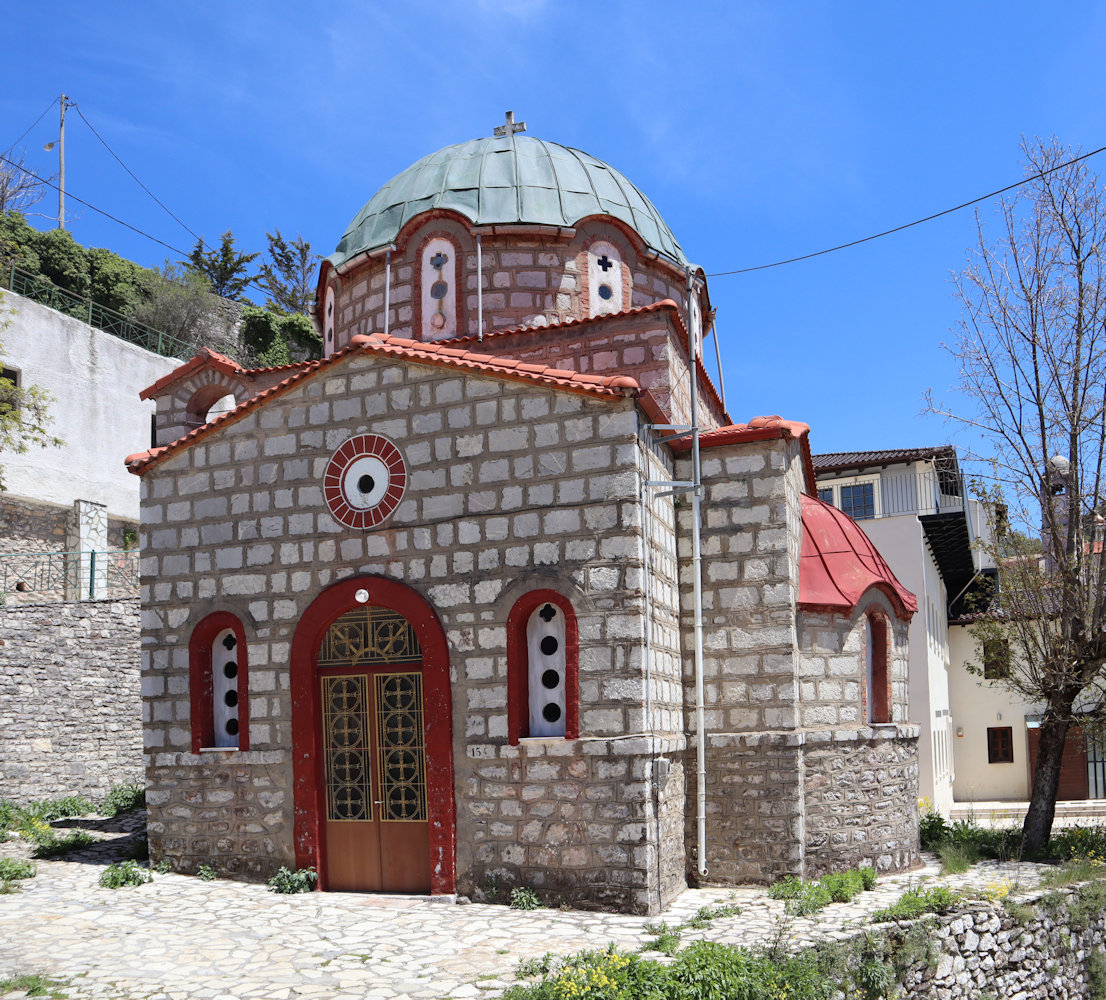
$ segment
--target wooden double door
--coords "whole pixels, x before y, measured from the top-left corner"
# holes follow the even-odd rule
[[[412,627],[401,615],[390,609],[364,606],[345,613],[332,623],[323,641],[318,660],[322,777],[328,889],[399,892],[430,892],[431,885],[422,658]]]

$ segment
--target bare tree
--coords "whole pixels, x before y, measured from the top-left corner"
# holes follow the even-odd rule
[[[0,212],[23,212],[40,201],[45,196],[45,183],[25,168],[25,150],[16,158],[11,154],[5,154],[7,159],[0,161]]]
[[[1104,458],[1106,454],[1106,194],[1084,160],[1055,141],[1022,142],[1028,180],[1015,195],[1000,202],[999,236],[992,240],[977,213],[978,240],[966,268],[954,280],[964,312],[948,349],[960,365],[955,389],[970,401],[973,413],[942,407],[929,398],[929,408],[983,433],[992,453],[986,457],[991,471],[986,496],[1007,506],[1011,522],[1029,535],[1040,534],[1039,556],[1015,532],[997,544],[998,596],[975,632],[986,662],[988,646],[1004,645],[1011,653],[1006,685],[1043,706],[1036,769],[1022,835],[1022,851],[1033,854],[1047,845],[1053,821],[1063,749],[1071,726],[1103,715],[1106,650],[1102,532]]]

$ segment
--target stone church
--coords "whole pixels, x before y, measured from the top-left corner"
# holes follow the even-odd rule
[[[617,169],[580,151],[524,134],[510,118],[495,134],[429,154],[385,184],[360,210],[319,272],[316,321],[325,345],[322,360],[255,371],[205,351],[148,387],[142,397],[156,401],[157,446],[126,461],[142,483],[143,696],[151,857],[192,872],[202,863],[239,878],[266,878],[280,866],[317,868],[322,889],[477,895],[494,886],[530,885],[546,902],[657,913],[690,881],[732,884],[869,863],[885,871],[917,862],[917,730],[907,716],[907,625],[917,606],[855,523],[817,498],[807,425],[771,415],[733,423],[698,357],[713,314],[706,282],[650,201]]]

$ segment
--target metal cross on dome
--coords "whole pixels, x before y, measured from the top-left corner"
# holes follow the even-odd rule
[[[509,136],[526,130],[526,122],[515,122],[513,110],[505,112],[505,125],[494,127],[494,136],[499,137]]]

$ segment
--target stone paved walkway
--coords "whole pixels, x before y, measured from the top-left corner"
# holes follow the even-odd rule
[[[514,983],[518,961],[547,953],[567,954],[612,943],[623,949],[637,949],[650,940],[642,917],[555,910],[517,911],[501,906],[431,901],[425,898],[323,892],[281,897],[257,885],[165,874],[144,886],[114,890],[100,888],[96,881],[110,859],[106,845],[71,860],[38,862],[38,877],[22,882],[22,892],[0,896],[0,982],[17,974],[42,973],[67,981],[64,990],[72,1000],[288,1000],[295,998],[386,1000],[491,997]],[[932,862],[919,872],[881,878],[876,888],[849,904],[833,904],[811,919],[786,919],[783,905],[758,888],[688,890],[661,918],[671,924],[687,920],[702,905],[739,904],[741,915],[716,920],[704,931],[685,930],[683,943],[701,937],[750,946],[785,938],[793,947],[824,936],[839,936],[870,919],[870,913],[897,900],[907,888],[938,877]],[[980,889],[1006,881],[1028,890],[1038,886],[1038,865],[990,864],[944,881],[953,886]],[[12,841],[0,845],[0,855],[27,856],[26,846]],[[126,836],[125,824],[115,830],[116,837]]]

